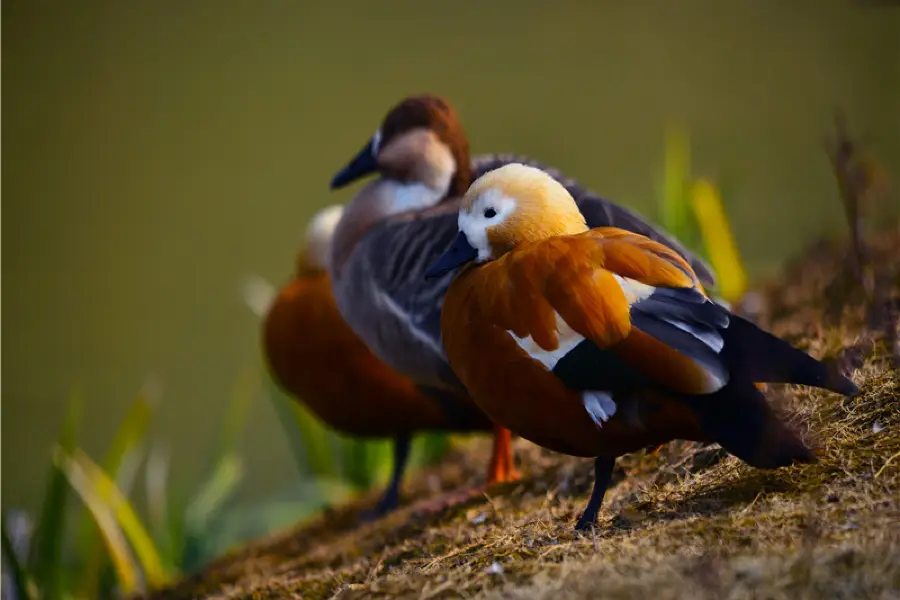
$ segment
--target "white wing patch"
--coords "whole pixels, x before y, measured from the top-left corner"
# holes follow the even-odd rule
[[[629,306],[650,296],[655,289],[654,287],[640,282],[614,273],[613,276],[619,285],[625,295]]]
[[[609,393],[600,391],[584,391],[582,394],[582,400],[586,410],[591,418],[598,427],[602,427],[603,423],[609,420],[616,412],[617,406]]]
[[[708,328],[699,328],[695,325],[682,320],[667,318],[666,322],[695,337],[717,354],[724,348],[724,340],[719,332]],[[629,278],[614,274],[616,280],[626,297],[629,307],[651,296],[656,288]]]
[[[558,313],[554,313],[556,318],[556,326],[558,334],[558,348],[551,350],[546,350],[538,345],[530,335],[522,338],[515,335],[511,330],[507,332],[530,357],[544,365],[548,370],[552,370],[560,360],[585,339],[570,327]]]

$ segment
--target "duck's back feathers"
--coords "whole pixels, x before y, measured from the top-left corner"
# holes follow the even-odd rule
[[[647,238],[609,228],[599,228],[583,233],[524,245],[496,260],[463,273],[446,300],[444,331],[489,322],[518,340],[521,351],[529,354],[575,389],[608,390],[626,388],[642,378],[680,395],[715,394],[733,378],[751,382],[789,382],[817,386],[843,393],[855,393],[856,387],[836,371],[737,316],[705,296],[684,260],[675,252]],[[545,359],[554,354],[552,365]]]
[[[499,259],[460,276],[459,288],[447,299],[446,318],[493,323],[516,338],[522,351],[535,356],[562,351],[554,363],[544,363],[574,389],[612,390],[625,386],[637,379],[654,380],[674,387],[676,392],[689,394],[714,392],[727,382],[727,371],[717,353],[709,348],[704,336],[722,324],[721,309],[703,296],[688,266],[677,253],[649,239],[616,230],[600,228],[582,234],[546,240],[536,244],[524,245]],[[463,327],[462,323],[444,323],[444,329]]]
[[[589,227],[615,227],[630,232],[637,233],[671,248],[687,260],[701,282],[708,287],[715,287],[716,279],[712,269],[700,258],[688,250],[673,236],[661,228],[650,223],[638,213],[603,198],[583,186],[557,169],[549,167],[529,158],[512,154],[492,154],[479,156],[473,159],[473,171],[476,178],[488,172],[510,163],[520,163],[542,169],[563,185],[575,200]]]
[[[447,362],[441,335],[441,309],[444,296],[454,276],[452,272],[437,279],[425,280],[425,274],[431,264],[449,247],[458,230],[457,222],[459,198],[451,198],[434,208],[420,212],[400,214],[374,223],[356,242],[351,253],[332,270],[336,298],[346,320],[382,360],[418,382],[437,388],[464,389]],[[511,162],[520,162],[542,168],[563,184],[576,200],[590,227],[618,226],[670,245],[672,249],[654,245],[655,250],[675,261],[664,269],[681,281],[686,281],[690,270],[681,256],[686,256],[703,280],[714,280],[709,269],[666,234],[656,229],[633,212],[599,197],[556,170],[543,167],[536,161],[512,155],[487,155],[474,158],[472,165],[474,179]],[[624,272],[646,268],[649,259],[633,253],[634,263],[620,265]],[[652,270],[646,275],[655,281]]]

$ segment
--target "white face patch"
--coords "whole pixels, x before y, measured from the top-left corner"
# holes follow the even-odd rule
[[[501,224],[516,210],[516,199],[503,195],[501,191],[496,189],[490,189],[477,197],[468,211],[460,212],[458,219],[459,229],[465,234],[468,241],[478,253],[477,262],[483,262],[495,258],[487,234],[488,229]]]
[[[555,312],[558,346],[555,350],[547,350],[541,347],[529,336],[521,338],[515,335],[512,331],[507,331],[522,349],[533,359],[541,363],[549,371],[553,369],[560,360],[586,338],[573,330],[558,313]]]

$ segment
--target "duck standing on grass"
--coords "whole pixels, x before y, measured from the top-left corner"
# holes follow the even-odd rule
[[[456,221],[461,197],[474,179],[509,162],[533,162],[527,159],[505,155],[484,155],[471,160],[468,142],[456,112],[446,100],[431,94],[406,98],[388,112],[377,131],[359,153],[332,178],[332,190],[374,173],[380,175],[363,188],[349,203],[336,231],[328,267],[338,308],[349,325],[382,360],[417,383],[424,392],[441,400],[448,411],[469,419],[470,405],[454,400],[467,391],[448,364],[441,340],[441,307],[451,276],[428,281],[423,277],[427,268],[450,244],[457,230]],[[594,226],[613,225],[651,237],[670,247],[690,261],[707,284],[715,279],[705,264],[637,214],[597,196],[562,175],[554,172],[574,197],[587,222]],[[511,457],[509,432],[499,426],[495,431],[495,447]],[[492,468],[487,477],[487,484],[516,479],[515,471],[498,472]]]
[[[853,396],[859,389],[842,374],[708,299],[692,267],[676,252],[641,235],[611,227],[590,229],[566,188],[538,168],[511,163],[482,176],[468,189],[458,215],[458,236],[445,254],[430,267],[427,277],[439,277],[461,266],[445,297],[442,318],[443,341],[450,364],[480,407],[496,422],[508,427],[512,432],[549,449],[576,456],[595,457],[595,484],[590,500],[575,529],[592,528],[618,456],[678,439],[717,443],[752,466],[767,469],[815,461],[814,453],[779,420],[755,382],[806,384]]]
[[[412,433],[418,431],[490,431],[493,426],[465,394],[458,394],[453,401],[469,408],[468,419],[452,421],[442,406],[431,397],[422,393],[409,379],[395,372],[373,355],[342,319],[333,298],[325,263],[334,229],[344,208],[340,204],[320,210],[309,223],[304,248],[299,255],[295,275],[280,291],[265,316],[263,331],[264,354],[273,378],[287,392],[309,407],[314,414],[331,427],[345,434],[363,437],[390,437],[394,439],[393,474],[387,489],[370,516],[380,516],[398,505],[399,489],[408,458]],[[501,478],[512,466],[512,458],[501,449],[495,449],[491,467]]]

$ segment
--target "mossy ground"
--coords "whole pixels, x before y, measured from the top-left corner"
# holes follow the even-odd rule
[[[158,599],[449,597],[545,598],[900,598],[900,381],[892,353],[900,301],[900,231],[897,227],[871,240],[871,256],[888,284],[874,306],[847,266],[845,246],[821,243],[788,267],[781,279],[763,288],[762,324],[815,356],[840,360],[861,388],[861,396],[852,399],[805,388],[770,386],[768,396],[792,415],[791,421],[820,455],[819,463],[771,471],[754,470],[715,447],[676,442],[653,454],[643,452],[621,458],[594,534],[577,534],[572,526],[586,503],[592,480],[590,461],[550,453],[518,439],[516,445],[523,481],[497,488],[437,514],[418,510],[421,502],[443,489],[479,483],[486,464],[489,441],[476,438],[456,449],[439,468],[409,477],[405,508],[379,521],[358,526],[358,511],[372,504],[372,497],[328,513],[309,524],[232,552],[199,573],[154,596]]]

